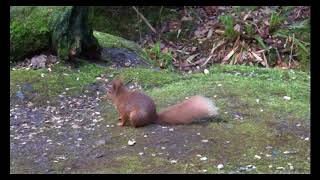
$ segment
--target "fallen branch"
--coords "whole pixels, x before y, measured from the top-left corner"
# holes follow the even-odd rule
[[[156,34],[157,34],[157,32],[148,21],[144,16],[144,15],[139,12],[135,6],[132,6],[132,7],[136,12],[143,20],[152,31]]]

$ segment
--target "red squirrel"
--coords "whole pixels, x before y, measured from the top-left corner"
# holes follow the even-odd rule
[[[169,107],[158,114],[156,111],[156,106],[153,100],[148,96],[140,92],[136,91],[131,91],[125,86],[121,80],[116,79],[112,81],[112,86],[110,90],[108,90],[107,97],[111,100],[113,104],[116,108],[119,114],[119,126],[124,126],[128,120],[132,126],[136,127],[140,127],[145,126],[152,123],[163,124],[175,125],[182,124],[189,124],[196,120],[217,116],[218,114],[218,109],[213,102],[209,99],[202,96],[194,96],[178,104]]]

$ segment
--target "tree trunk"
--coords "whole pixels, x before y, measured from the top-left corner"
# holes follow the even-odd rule
[[[74,7],[66,7],[62,12],[58,14],[53,18],[51,26],[52,38],[52,47],[56,50],[57,54],[60,59],[71,59],[76,56],[83,56],[90,59],[99,59],[100,47],[97,40],[93,35],[92,23],[90,21],[92,15],[92,11],[91,7],[82,7],[76,6]]]
[[[62,61],[77,56],[83,56],[90,59],[99,59],[100,49],[97,39],[93,36],[92,21],[91,23],[92,15],[91,7],[40,7],[32,7],[10,7],[10,61],[15,61],[24,60],[24,58],[30,57],[40,52],[44,52],[48,50],[55,52]]]

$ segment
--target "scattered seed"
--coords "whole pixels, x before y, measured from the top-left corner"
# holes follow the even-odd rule
[[[207,159],[207,157],[201,157],[200,160],[202,161],[206,161]]]
[[[257,155],[253,156],[256,158],[254,159],[261,159],[261,156]]]
[[[209,141],[207,140],[201,140],[201,142],[206,143]]]
[[[291,100],[291,97],[287,96],[284,96],[283,99],[286,100]]]
[[[144,154],[143,152],[139,152],[139,154],[140,156]]]
[[[133,145],[137,142],[133,139],[128,141],[128,145],[132,146]]]
[[[172,164],[176,164],[177,162],[177,160],[171,160],[170,163]]]

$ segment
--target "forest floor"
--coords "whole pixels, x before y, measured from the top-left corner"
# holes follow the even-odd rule
[[[221,65],[210,68],[208,74],[183,74],[170,71],[145,68],[126,68],[116,69],[99,65],[84,63],[77,67],[71,67],[61,63],[54,66],[51,71],[41,69],[37,70],[16,69],[10,71],[10,155],[10,173],[310,173],[310,76],[305,72],[270,69],[259,69],[254,67]],[[101,99],[113,77],[121,77],[127,81],[133,79],[128,87],[143,91],[154,99],[157,105],[158,111],[193,95],[200,94],[213,100],[219,108],[220,115],[211,121],[199,124],[172,126],[151,125],[137,129],[129,126],[117,127],[117,113],[109,101]],[[134,145],[128,145],[128,141],[135,141]]]

